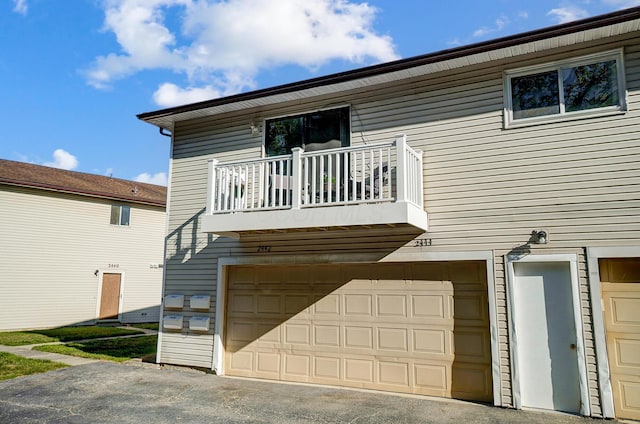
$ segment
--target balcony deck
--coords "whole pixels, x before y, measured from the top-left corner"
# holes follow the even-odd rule
[[[423,206],[422,155],[406,144],[406,139],[403,135],[388,143],[313,151],[297,148],[289,155],[223,164],[214,159],[210,160],[206,211],[202,223],[204,232],[238,238],[242,233],[297,231],[311,231],[318,229],[388,226],[410,226],[423,231],[428,229],[428,218]]]

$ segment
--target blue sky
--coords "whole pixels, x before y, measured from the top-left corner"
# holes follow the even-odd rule
[[[640,0],[459,0],[450,2],[418,0],[226,0],[0,0],[0,115],[3,120],[0,136],[0,158],[35,163],[72,170],[166,185],[169,157],[169,139],[160,135],[157,128],[136,119],[136,114],[206,99],[248,91],[505,36],[639,5]]]

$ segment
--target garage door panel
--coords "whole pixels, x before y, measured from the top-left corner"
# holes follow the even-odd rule
[[[341,327],[338,325],[314,325],[313,329],[314,331],[314,345],[321,347],[330,347],[339,348],[341,344],[340,342],[341,338]]]
[[[614,344],[614,355],[611,368],[614,372],[618,372],[636,374],[640,375],[638,371],[640,368],[640,334],[636,335],[631,335],[611,333],[608,337],[611,337]]]
[[[414,365],[414,375],[415,387],[423,394],[428,394],[433,393],[434,396],[441,396],[446,397],[450,396],[450,385],[451,376],[450,367],[441,363],[419,363]]]
[[[485,363],[490,360],[490,341],[488,329],[482,328],[456,328],[454,335],[455,354],[459,361],[474,363]]]
[[[315,381],[331,384],[335,384],[341,380],[341,359],[340,355],[332,356],[325,355],[319,356],[314,356],[313,361],[313,367],[312,374]]]
[[[438,292],[432,294],[418,295],[411,296],[412,313],[412,317],[434,319],[449,319],[453,317],[449,309],[449,302],[447,297],[447,293],[436,293]]]
[[[615,414],[617,418],[623,418],[640,420],[640,258],[621,258],[619,259],[601,259],[599,263],[607,345],[611,383],[613,393]]]
[[[620,394],[620,406],[621,410],[618,415],[623,416],[632,416],[640,414],[640,379],[625,378],[618,381],[618,390]]]
[[[387,350],[406,353],[409,353],[409,345],[408,328],[391,328],[385,327],[383,328],[377,328],[377,346],[378,350]]]
[[[343,295],[344,305],[344,316],[348,318],[353,317],[361,318],[364,317],[373,317],[373,296],[368,294],[352,294],[348,293]]]
[[[421,329],[413,329],[413,348],[414,352],[422,354],[436,354],[443,355],[452,353],[451,345],[452,345],[448,329],[443,328],[441,329],[433,328]]]
[[[486,308],[485,305],[488,303],[486,293],[480,293],[467,292],[458,293],[456,292],[454,299],[455,320],[463,324],[464,321],[471,321],[466,325],[474,325],[485,326],[487,318],[484,312]]]
[[[311,356],[308,355],[287,354],[283,356],[283,367],[284,375],[288,380],[297,381],[308,381],[311,370]]]
[[[348,349],[349,348],[367,349],[372,350],[374,346],[373,336],[374,332],[372,327],[367,326],[344,326],[344,342],[343,346]]]
[[[492,381],[491,370],[486,367],[480,365],[466,364],[454,364],[452,368],[453,383],[452,392],[457,399],[480,400],[490,401],[492,398]]]
[[[449,263],[432,263],[426,266],[413,267],[408,264],[386,264],[359,266],[254,266],[256,283],[252,291],[246,292],[248,274],[243,269],[241,289],[234,283],[234,273],[230,272],[226,321],[225,370],[228,374],[422,394],[452,397],[452,367],[460,361],[472,366],[472,371],[457,374],[469,384],[483,383],[476,390],[485,401],[486,376],[490,373],[488,315],[485,292],[473,291],[486,284],[472,281],[472,274],[484,278],[484,266],[473,265],[457,273],[465,282],[466,291],[459,292],[456,284],[445,280],[429,281],[426,277],[448,278],[452,267]],[[475,376],[483,366],[485,370],[482,380]],[[296,284],[286,285],[289,276],[296,278]],[[278,290],[274,290],[278,273],[281,280]],[[264,288],[263,281],[270,281],[269,289]],[[460,330],[460,341],[453,336]],[[252,327],[245,327],[250,323],[260,323]],[[454,305],[458,311],[454,320]],[[271,269],[263,276],[264,268]]]
[[[374,360],[369,358],[353,358],[347,357],[343,359],[344,373],[344,380],[349,383],[356,383],[360,384],[365,383],[374,383],[374,378],[373,374],[374,370]]]

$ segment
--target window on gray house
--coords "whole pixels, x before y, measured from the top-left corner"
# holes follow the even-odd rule
[[[267,120],[265,124],[266,131],[265,140],[265,149],[267,156],[273,156],[290,154],[292,148],[314,143],[325,143],[331,140],[339,140],[343,146],[348,146],[350,133],[349,122],[349,107],[328,110]]]
[[[522,70],[506,71],[508,122],[514,123],[543,120],[547,118],[578,115],[590,112],[620,111],[624,109],[624,91],[622,69],[622,55],[619,51],[581,58],[576,60],[559,62],[549,65],[527,68]]]
[[[115,225],[128,226],[130,222],[130,207],[122,205],[112,205],[111,209],[111,213],[110,224]]]

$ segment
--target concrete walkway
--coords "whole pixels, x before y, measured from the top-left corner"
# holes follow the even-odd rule
[[[69,342],[52,342],[50,343],[45,343],[29,345],[13,346],[0,345],[0,352],[5,352],[28,358],[48,360],[63,363],[72,366],[88,364],[100,361],[96,359],[78,357],[34,350],[32,349],[37,346],[59,344],[64,344]],[[83,342],[95,340],[105,340],[123,338],[139,337],[147,335],[155,335],[158,331],[128,326],[117,327],[119,328],[137,330],[141,331],[142,334],[108,337],[74,341],[75,342]]]

